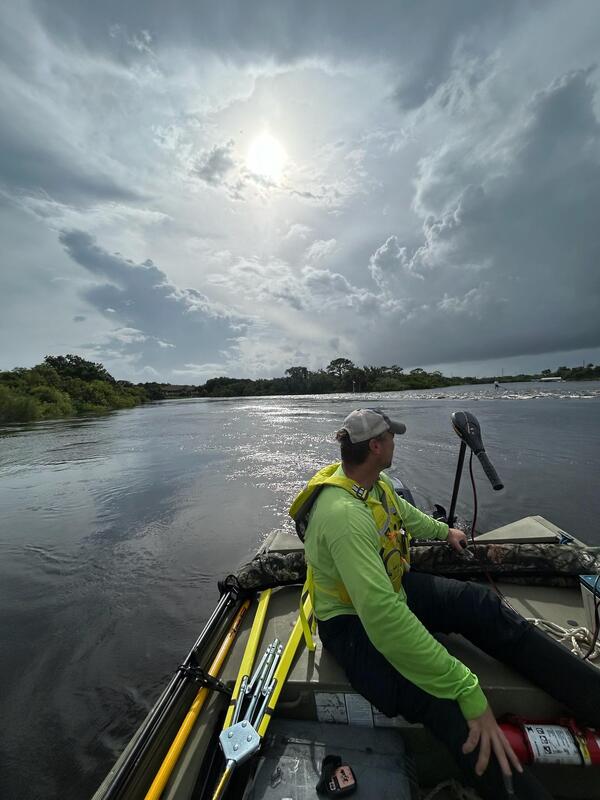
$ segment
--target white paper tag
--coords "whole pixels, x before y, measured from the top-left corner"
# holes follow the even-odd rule
[[[342,724],[348,724],[348,715],[344,693],[315,692],[315,698],[317,718],[319,722],[326,722]]]
[[[368,700],[360,695],[347,693],[345,696],[349,723],[359,726],[368,727],[373,727],[373,720],[372,707]]]
[[[532,750],[535,762],[548,763],[578,765],[582,764],[582,758],[578,747],[573,736],[569,730],[560,726],[542,725],[525,725],[524,730]]]
[[[424,727],[420,723],[412,724],[408,722],[405,718],[399,715],[390,718],[385,715],[374,707],[372,707],[373,719],[375,727],[390,728],[396,728],[400,729],[412,727],[416,728],[420,728]]]

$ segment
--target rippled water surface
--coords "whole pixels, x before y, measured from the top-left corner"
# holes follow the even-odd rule
[[[459,442],[449,423],[452,410],[472,410],[480,421],[487,450],[507,488],[495,494],[477,467],[481,531],[530,514],[541,514],[588,543],[600,544],[600,494],[596,489],[600,468],[600,384],[592,383],[541,384],[537,383],[382,394],[173,401],[93,418],[0,429],[0,573],[2,624],[0,631],[1,798],[20,800],[48,797],[77,800],[90,796],[191,645],[217,600],[216,579],[246,560],[269,531],[287,526],[286,509],[295,492],[316,468],[337,458],[332,434],[349,411],[360,405],[379,405],[408,424],[407,435],[397,438],[394,472],[410,486],[424,509],[438,501],[448,506]],[[458,509],[469,518],[470,490],[465,479]]]

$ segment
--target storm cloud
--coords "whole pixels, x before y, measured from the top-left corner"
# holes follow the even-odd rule
[[[465,361],[571,349],[596,348],[600,342],[600,318],[594,310],[600,303],[600,232],[596,210],[600,207],[600,126],[594,112],[595,93],[589,69],[566,73],[532,97],[522,110],[519,122],[507,136],[491,144],[485,140],[468,149],[464,143],[440,151],[423,161],[417,181],[417,210],[423,218],[423,243],[411,252],[391,236],[374,254],[369,265],[374,279],[390,295],[410,294],[411,310],[398,330],[403,343],[419,362],[452,361],[458,352]]]
[[[471,364],[536,369],[600,357],[600,230],[600,81],[596,65],[600,10],[596,3],[482,3],[475,0],[408,2],[291,2],[226,0],[218,5],[180,0],[168,8],[157,1],[83,4],[70,0],[33,0],[4,4],[0,13],[0,97],[4,114],[0,137],[0,233],[4,252],[0,283],[0,334],[15,347],[3,350],[2,368],[38,363],[46,353],[75,352],[104,361],[118,378],[200,381],[217,374],[254,377],[281,374],[294,363],[318,369],[340,355],[362,364],[402,363],[405,367]],[[277,150],[256,151],[263,142],[275,142]]]
[[[87,232],[73,230],[60,232],[60,240],[70,257],[99,281],[83,291],[84,300],[115,324],[104,345],[114,359],[115,350],[128,357],[134,355],[141,370],[148,366],[159,373],[174,364],[203,364],[216,354],[220,355],[222,366],[226,364],[232,343],[246,327],[244,320],[234,318],[197,290],[177,288],[169,282],[166,274],[149,260],[137,265],[118,254],[107,253]]]

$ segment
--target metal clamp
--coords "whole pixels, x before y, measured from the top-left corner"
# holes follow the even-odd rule
[[[224,755],[227,762],[231,762],[237,766],[243,763],[259,749],[261,741],[260,737],[251,723],[247,720],[242,720],[222,732],[219,738],[220,744]]]
[[[228,696],[232,696],[232,689],[227,686],[223,682],[207,673],[202,667],[182,664],[178,669],[186,678],[190,678],[201,685],[213,690],[219,692]]]
[[[282,655],[283,646],[277,638],[268,647],[251,677],[245,676],[236,704],[231,726],[223,730],[220,736],[220,743],[228,764],[238,766],[253,754],[260,746],[260,737],[257,732],[276,684],[274,674]],[[249,706],[245,709],[243,719],[239,721],[244,700],[249,697]]]

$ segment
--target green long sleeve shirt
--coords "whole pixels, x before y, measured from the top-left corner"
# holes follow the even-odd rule
[[[395,592],[379,554],[380,541],[373,516],[366,503],[354,497],[347,490],[327,485],[322,489],[311,511],[305,538],[306,562],[312,567],[315,587],[314,598],[317,619],[326,620],[341,614],[358,614],[371,642],[404,677],[435,697],[457,701],[465,718],[472,719],[481,715],[488,704],[476,676],[461,662],[450,654],[428,631],[408,607],[404,590]],[[428,516],[398,496],[398,503],[405,530],[416,538],[447,539],[448,526]],[[379,499],[374,486],[370,496]],[[340,465],[335,475],[345,475]],[[382,472],[381,479],[389,480]]]

